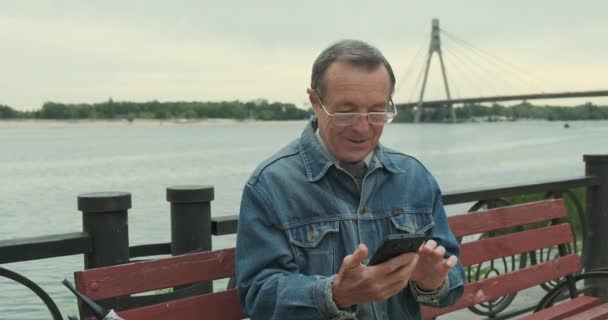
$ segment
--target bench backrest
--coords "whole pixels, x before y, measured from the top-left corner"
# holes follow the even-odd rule
[[[75,272],[77,290],[94,300],[100,300],[230,277],[235,274],[235,248],[198,253]],[[422,307],[423,317],[427,319],[494,299],[580,271],[580,257],[575,254],[569,254],[555,259],[493,277],[466,284],[463,296],[455,305],[445,308]],[[466,267],[490,261],[572,242],[573,238],[570,224],[561,223],[464,243],[461,246],[461,263]],[[470,213],[449,217],[449,223],[456,237],[474,235],[541,222],[552,222],[568,217],[562,200],[547,200],[537,202]],[[244,319],[235,289],[211,293],[118,312],[123,317],[130,320],[180,319],[185,320],[201,319],[201,314],[206,319]]]
[[[477,265],[481,263],[518,255],[541,249],[569,243],[573,241],[573,236],[570,224],[566,223],[555,224],[558,219],[567,218],[567,212],[562,199],[536,202],[475,212],[449,217],[449,224],[456,237],[480,234],[515,227],[544,222],[544,226],[528,230],[515,232],[477,240],[461,244],[461,261],[464,267]],[[430,319],[439,315],[468,307],[491,300],[559,278],[580,271],[580,257],[576,254],[568,254],[545,262],[501,274],[490,278],[484,279],[466,284],[463,295],[455,305],[445,308],[434,308],[423,306],[422,310],[424,319]]]
[[[75,273],[76,288],[94,301],[169,288],[230,277],[235,274],[235,248],[190,254],[172,257],[81,271]],[[235,288],[225,291],[210,293],[161,303],[118,312],[119,315],[129,320],[148,320],[163,319],[200,320],[202,315],[207,319],[243,319],[247,317],[242,313]]]

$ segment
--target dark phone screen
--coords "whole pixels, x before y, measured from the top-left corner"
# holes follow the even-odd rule
[[[411,252],[416,252],[421,245],[429,238],[423,235],[399,234],[393,234],[395,235],[390,235],[384,238],[378,249],[372,257],[367,265],[374,265],[382,263],[404,253]]]

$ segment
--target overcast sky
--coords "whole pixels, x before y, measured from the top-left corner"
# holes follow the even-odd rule
[[[392,64],[398,80],[394,101],[401,102],[416,100],[419,93],[419,76],[429,43],[432,17],[440,19],[441,27],[449,33],[442,35],[442,43],[452,95],[456,97],[502,94],[608,89],[608,1],[556,1],[542,0],[486,1],[320,1],[262,1],[188,1],[41,0],[37,1],[1,1],[0,10],[0,103],[18,109],[39,109],[45,101],[73,103],[94,103],[108,100],[147,101],[202,101],[267,99],[271,101],[289,102],[307,108],[305,91],[309,83],[311,66],[318,53],[334,41],[345,38],[355,38],[367,41],[381,49]],[[430,71],[428,98],[442,98],[445,94],[442,89],[436,56]],[[608,99],[589,98],[564,102],[570,104],[590,101],[608,105]]]

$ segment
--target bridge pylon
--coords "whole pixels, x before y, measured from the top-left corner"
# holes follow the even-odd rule
[[[447,79],[446,70],[442,54],[440,36],[439,19],[434,18],[432,22],[431,40],[427,57],[425,71],[419,98],[415,114],[415,121],[417,124],[420,120],[423,112],[423,101],[425,90],[431,59],[434,53],[437,53],[438,57],[439,57],[443,80],[448,101],[451,101],[451,97]],[[450,109],[452,122],[456,122],[456,118],[455,111],[451,103],[448,103],[448,108]]]

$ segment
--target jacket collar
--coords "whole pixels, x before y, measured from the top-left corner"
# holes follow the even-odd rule
[[[314,182],[320,180],[327,172],[332,165],[337,167],[339,162],[317,139],[315,133],[318,127],[317,118],[313,116],[303,132],[300,139],[298,146],[306,171],[307,177],[310,182]],[[394,173],[400,173],[404,171],[397,167],[388,155],[384,147],[379,144],[375,149],[369,170],[375,167],[383,167],[388,171]]]

